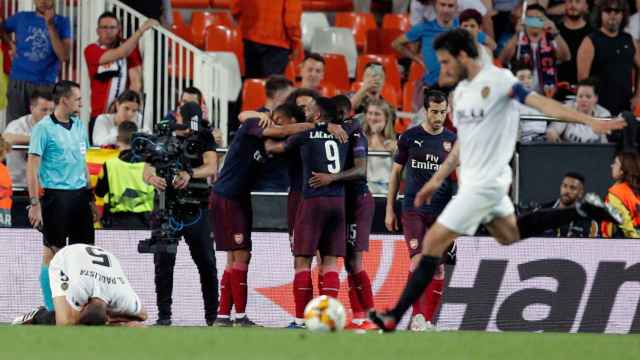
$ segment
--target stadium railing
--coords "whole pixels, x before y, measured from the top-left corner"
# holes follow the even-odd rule
[[[143,70],[142,77],[145,105],[143,109],[144,127],[149,129],[168,112],[176,108],[182,89],[189,86],[196,86],[203,92],[210,119],[213,125],[221,129],[226,146],[227,133],[228,103],[230,99],[235,99],[236,95],[232,95],[229,86],[231,75],[214,54],[207,53],[193,46],[176,35],[162,27],[155,27],[143,36],[138,45],[143,56]],[[88,122],[90,110],[90,80],[83,54],[84,48],[97,40],[96,32],[98,16],[106,10],[115,11],[123,26],[123,37],[127,39],[147,18],[119,1],[115,0],[93,0],[89,1],[56,1],[57,13],[70,18],[73,43],[70,60],[63,66],[61,78],[80,82],[83,102],[81,118]],[[3,15],[9,15],[18,10],[33,10],[33,0],[7,0]]]

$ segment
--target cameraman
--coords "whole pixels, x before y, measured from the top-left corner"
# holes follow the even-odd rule
[[[177,236],[183,236],[189,248],[191,256],[199,271],[205,311],[205,318],[207,325],[212,325],[217,316],[218,298],[218,283],[214,249],[209,221],[208,210],[201,207],[201,212],[196,222],[180,231]],[[191,183],[207,184],[207,178],[216,176],[217,164],[216,146],[211,131],[203,131],[193,132],[189,129],[175,131],[177,137],[183,141],[189,138],[198,143],[197,147],[201,153],[197,158],[191,160],[191,171],[180,171],[171,183],[170,187],[177,190],[184,189]],[[176,258],[176,254],[166,253],[154,253],[156,295],[157,296],[158,316],[157,325],[171,325],[171,314],[173,279],[173,274]],[[202,124],[202,112],[198,104],[191,102],[183,104],[175,118],[177,126],[186,125],[195,120]],[[160,191],[165,191],[168,187],[167,181],[161,177],[157,176],[153,167],[145,164],[144,181]],[[190,218],[185,222],[192,222]]]

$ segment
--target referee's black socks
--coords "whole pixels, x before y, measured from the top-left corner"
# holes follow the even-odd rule
[[[398,302],[394,308],[390,312],[390,313],[398,323],[404,314],[422,294],[432,279],[440,263],[440,257],[427,256],[423,256],[419,262],[416,268],[412,273]]]
[[[581,217],[575,207],[559,209],[561,208],[542,209],[522,215],[517,218],[517,222],[521,239],[542,235],[545,231],[563,226],[581,218]]]

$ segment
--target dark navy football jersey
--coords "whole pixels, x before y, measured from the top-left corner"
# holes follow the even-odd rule
[[[343,170],[348,170],[354,167],[354,160],[357,158],[366,158],[368,153],[368,140],[362,131],[360,125],[356,122],[350,120],[344,122],[343,127],[349,135],[349,145],[345,168]],[[345,190],[347,196],[357,196],[369,192],[369,190],[366,177],[364,178],[345,182]]]
[[[301,156],[299,151],[292,151],[287,154],[288,161],[288,165],[289,183],[290,184],[289,191],[292,192],[302,192],[303,186],[303,168]]]
[[[341,143],[332,135],[327,132],[314,129],[289,137],[284,145],[287,152],[299,151],[302,161],[303,175],[302,179],[303,185],[302,191],[305,198],[318,197],[344,197],[344,183],[336,182],[326,186],[314,189],[309,186],[308,182],[312,176],[312,172],[336,174],[344,170],[349,143]]]
[[[248,120],[239,127],[233,140],[231,143],[218,179],[214,185],[213,191],[223,197],[228,198],[237,198],[249,195],[252,187],[259,174],[262,165],[266,160],[266,154],[262,137],[263,129],[259,125],[259,119],[255,118]]]
[[[421,188],[438,170],[452,149],[457,138],[455,134],[446,129],[438,135],[433,135],[426,132],[422,126],[416,126],[406,131],[398,140],[398,148],[394,158],[395,162],[404,166],[405,190],[403,205],[403,210],[414,209],[413,204],[415,196]],[[430,204],[426,204],[417,210],[432,214],[438,215],[450,200],[454,192],[454,183],[449,177],[436,192],[433,196]]]

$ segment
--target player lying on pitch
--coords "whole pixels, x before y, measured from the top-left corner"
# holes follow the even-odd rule
[[[29,324],[40,325],[115,325],[142,326],[141,322],[147,320],[147,314],[141,303],[139,298],[130,285],[116,257],[112,254],[99,247],[83,244],[76,244],[65,247],[56,253],[51,262],[49,269],[50,281],[53,297],[54,311],[49,311],[44,307],[37,308],[15,319],[12,323],[16,325],[25,325]]]

